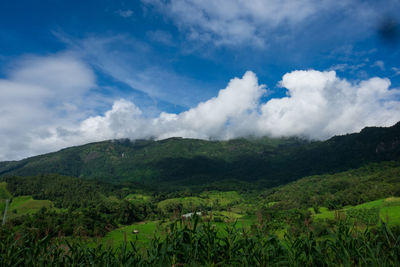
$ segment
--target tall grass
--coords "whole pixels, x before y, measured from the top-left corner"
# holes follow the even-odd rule
[[[234,226],[227,226],[224,235],[217,231],[215,226],[211,222],[199,223],[199,219],[195,218],[192,222],[186,223],[178,222],[171,224],[164,238],[154,237],[145,251],[138,249],[135,242],[125,242],[118,248],[111,248],[100,245],[92,248],[82,241],[67,241],[63,239],[46,237],[39,240],[33,231],[23,235],[5,228],[0,229],[0,266],[400,266],[400,236],[396,234],[383,222],[377,229],[367,229],[362,231],[348,223],[341,222],[323,238],[318,238],[310,231],[306,231],[297,236],[287,235],[282,239],[267,233],[261,228],[254,227],[250,232]]]

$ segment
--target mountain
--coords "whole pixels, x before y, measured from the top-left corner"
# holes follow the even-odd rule
[[[17,161],[0,162],[0,176],[18,175],[23,176],[51,173],[112,182],[131,181],[153,186],[201,186],[223,181],[237,181],[252,182],[265,187],[269,187],[290,182],[304,176],[326,173],[332,173],[362,166],[368,163],[400,159],[400,122],[391,127],[366,127],[359,133],[336,136],[326,141],[309,141],[298,138],[244,138],[225,141],[212,141],[178,138],[171,138],[159,141],[147,140],[139,140],[131,141],[127,139],[105,141],[67,148],[56,152],[33,157]]]

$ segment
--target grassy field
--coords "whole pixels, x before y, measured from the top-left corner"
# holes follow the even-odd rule
[[[35,200],[30,196],[22,196],[14,197],[8,192],[7,187],[7,182],[0,182],[0,215],[2,216],[4,211],[6,198],[11,200],[8,211],[7,218],[13,218],[19,216],[19,215],[32,214],[38,211],[43,207],[48,208],[52,208],[53,206],[51,200]]]
[[[221,192],[217,191],[206,191],[197,196],[192,196],[176,198],[172,198],[161,201],[157,204],[159,209],[165,212],[167,217],[171,216],[171,212],[174,207],[180,206],[182,209],[182,213],[198,210],[205,207],[218,208],[218,210],[213,211],[209,214],[213,219],[212,223],[220,233],[223,233],[227,225],[235,223],[237,227],[249,230],[252,224],[256,223],[256,217],[247,215],[248,211],[255,205],[246,204],[243,197],[236,191]],[[167,220],[163,222],[159,221],[148,221],[121,227],[108,233],[101,241],[104,245],[117,246],[121,244],[124,240],[129,241],[137,240],[138,246],[143,247],[148,244],[154,235],[162,237],[172,220]],[[139,194],[129,194],[126,199],[134,201],[145,201],[149,200],[150,196]],[[138,230],[139,234],[133,234],[133,230]]]
[[[51,208],[52,206],[52,202],[48,200],[35,200],[30,196],[21,196],[13,198],[9,208],[8,217],[11,218],[19,215],[30,214],[34,213],[38,211],[43,207],[47,208]]]
[[[379,215],[382,220],[386,222],[390,225],[400,225],[400,197],[389,197],[391,198],[382,199],[364,203],[356,206],[347,206],[338,211],[347,211],[351,209],[366,209],[379,208]],[[319,208],[320,213],[314,214],[314,218],[318,220],[321,219],[335,219],[335,211],[329,210],[323,206]]]
[[[173,221],[160,222],[162,221],[145,221],[147,222],[136,223],[128,226],[124,226],[114,230],[108,233],[101,241],[104,245],[113,247],[118,246],[126,240],[128,242],[137,240],[138,247],[144,247],[149,244],[154,235],[161,237],[165,235],[166,230]],[[227,225],[236,223],[236,227],[243,228],[249,231],[252,224],[256,223],[256,216],[249,216],[233,215],[233,213],[221,211],[223,212],[218,212],[219,216],[222,213],[228,215],[226,216],[231,216],[232,221],[220,222],[211,222],[211,224],[215,226],[219,233],[224,234]],[[134,229],[140,231],[136,234],[133,233]]]
[[[158,235],[162,233],[165,228],[165,224],[163,224],[159,221],[148,221],[134,224],[116,229],[110,232],[102,239],[102,243],[108,246],[118,246],[126,240],[128,242],[137,240],[137,244],[141,247],[147,245],[155,234]],[[137,235],[132,232],[137,229],[139,232]]]

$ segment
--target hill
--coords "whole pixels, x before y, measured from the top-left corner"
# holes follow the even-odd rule
[[[300,208],[314,207],[318,209],[320,207],[328,208],[331,210],[340,208],[351,205],[356,205],[375,200],[392,196],[400,196],[400,162],[396,161],[391,162],[371,163],[359,168],[333,174],[328,174],[316,175],[302,178],[294,182],[274,188],[266,190],[262,195],[263,200],[267,203],[273,203],[281,209]]]
[[[222,182],[224,186],[234,186],[235,181],[250,182],[259,186],[270,187],[290,182],[305,176],[327,173],[333,173],[359,167],[372,162],[395,160],[400,159],[400,122],[391,127],[368,127],[357,133],[334,137],[326,141],[308,141],[298,138],[244,138],[225,141],[209,141],[192,139],[172,138],[158,141],[148,140],[111,140],[67,148],[56,152],[33,157],[18,161],[0,162],[0,176],[20,175],[27,176],[50,173],[113,182],[134,181],[145,185],[174,187],[185,186],[202,187]]]

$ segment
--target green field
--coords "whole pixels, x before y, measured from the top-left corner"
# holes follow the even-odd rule
[[[32,214],[38,211],[43,207],[47,208],[51,208],[52,206],[52,202],[48,200],[35,200],[30,196],[20,196],[12,199],[12,201],[10,205],[8,213],[8,217],[11,218],[19,215]]]
[[[108,246],[118,246],[126,240],[128,242],[137,240],[137,244],[141,247],[148,244],[154,235],[162,234],[165,225],[164,225],[159,221],[149,221],[147,222],[138,223],[116,229],[110,232],[102,239],[102,243]],[[137,229],[139,232],[137,235],[132,232]]]
[[[13,218],[20,215],[32,214],[38,211],[43,207],[48,208],[52,208],[52,202],[48,200],[35,200],[30,196],[22,196],[14,197],[8,192],[7,188],[7,182],[0,182],[0,214],[3,215],[5,204],[6,199],[11,199],[8,211],[7,218]]]
[[[337,211],[347,211],[351,209],[366,209],[379,208],[379,215],[382,220],[386,222],[390,225],[400,225],[400,197],[388,197],[390,198],[381,199],[364,203],[356,206],[347,206],[342,209]],[[314,214],[314,218],[318,220],[325,219],[334,219],[336,210],[329,210],[323,206],[319,208],[320,213]]]
[[[147,222],[136,223],[128,226],[124,226],[114,230],[110,232],[104,237],[103,237],[101,242],[106,246],[117,247],[124,242],[137,241],[137,245],[142,248],[149,244],[150,240],[155,236],[161,237],[162,238],[165,234],[166,230],[173,221],[168,221],[164,222],[160,221],[145,221]],[[256,216],[248,216],[234,215],[230,212],[221,211],[223,212],[218,212],[219,215],[224,214],[231,219],[231,221],[221,222],[211,222],[212,225],[214,225],[220,234],[226,234],[225,230],[227,226],[235,224],[236,228],[242,228],[246,230],[250,230],[251,225],[256,223]],[[134,229],[140,231],[136,234],[133,233]]]

